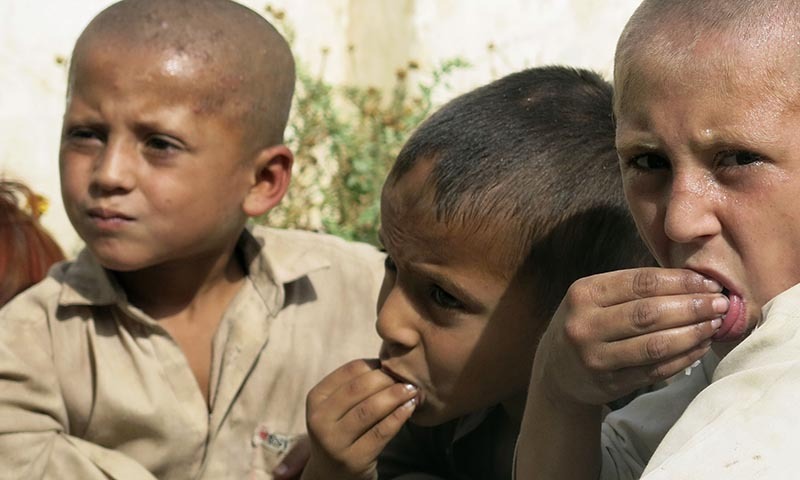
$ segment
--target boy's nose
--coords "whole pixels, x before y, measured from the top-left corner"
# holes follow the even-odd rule
[[[387,294],[378,311],[376,325],[377,334],[384,340],[384,348],[393,354],[413,349],[419,341],[419,335],[418,326],[421,320],[415,310],[402,291],[395,286]]]
[[[94,188],[103,193],[114,193],[131,191],[135,186],[136,181],[134,169],[134,164],[136,156],[135,148],[127,146],[122,142],[109,142],[99,153],[94,167],[92,182]]]
[[[674,175],[672,185],[666,203],[664,217],[664,228],[666,236],[671,240],[678,243],[689,243],[715,235],[721,232],[720,223],[715,210],[719,195],[712,179],[701,172],[689,172]]]

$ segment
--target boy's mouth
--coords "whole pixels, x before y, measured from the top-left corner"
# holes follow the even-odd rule
[[[114,210],[103,208],[90,208],[87,212],[88,216],[93,219],[104,221],[111,221],[115,220],[122,221],[128,221],[133,219],[133,218],[122,213]]]
[[[418,408],[423,402],[424,397],[422,391],[419,386],[402,376],[398,374],[393,370],[381,362],[381,371],[394,380],[399,383],[407,385],[412,385],[417,388],[417,394],[416,399]]]
[[[730,342],[738,340],[747,333],[748,329],[746,314],[745,302],[741,295],[731,291],[727,287],[723,287],[722,294],[728,298],[729,302],[728,310],[722,317],[722,323],[719,329],[713,336],[712,339],[719,342]]]
[[[89,208],[86,213],[89,219],[94,225],[102,230],[116,230],[134,219],[131,217],[120,212],[114,210],[103,208]]]

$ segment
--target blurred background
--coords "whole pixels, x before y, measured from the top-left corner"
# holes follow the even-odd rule
[[[244,0],[240,2],[265,16],[290,39],[298,65],[298,88],[286,141],[298,154],[292,190],[280,209],[259,222],[333,232],[347,238],[374,241],[379,189],[387,167],[414,126],[438,106],[458,94],[518,70],[539,65],[560,64],[593,69],[610,78],[616,38],[640,0],[324,0]],[[42,222],[71,257],[82,245],[68,222],[60,200],[57,158],[69,55],[75,39],[92,17],[114,1],[106,0],[3,0],[0,4],[0,177],[23,181],[50,201]]]

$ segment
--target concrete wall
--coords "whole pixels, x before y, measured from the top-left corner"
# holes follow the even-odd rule
[[[610,76],[615,39],[640,0],[275,0],[270,5],[285,12],[296,33],[295,55],[334,82],[382,86],[392,84],[396,70],[412,59],[425,68],[449,58],[462,57],[474,65],[454,78],[449,97],[521,68],[556,63],[592,68]],[[1,0],[0,5],[0,175],[23,180],[52,201],[51,208],[42,220],[69,253],[75,253],[81,246],[63,212],[58,185],[57,155],[66,76],[63,62],[84,25],[111,0]],[[262,13],[268,3],[255,0],[240,0],[246,5]]]

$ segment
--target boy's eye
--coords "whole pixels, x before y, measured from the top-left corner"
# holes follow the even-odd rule
[[[161,136],[152,136],[147,139],[145,144],[147,148],[158,151],[162,151],[177,150],[182,148],[177,142],[173,141]]]
[[[744,151],[725,151],[716,155],[717,165],[724,167],[729,167],[742,166],[760,162],[764,160],[761,155],[752,152]]]
[[[95,141],[93,140],[103,141],[103,136],[95,130],[88,128],[81,127],[77,128],[72,128],[67,131],[66,136],[68,139],[80,142]]]
[[[642,170],[646,170],[669,169],[670,167],[669,161],[663,156],[652,153],[648,153],[646,154],[638,155],[630,159],[629,163],[635,168]]]
[[[437,285],[433,285],[430,295],[432,299],[439,307],[447,309],[464,309],[464,304]]]

